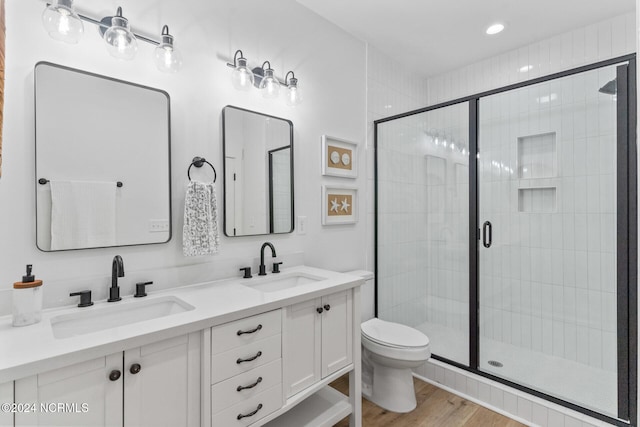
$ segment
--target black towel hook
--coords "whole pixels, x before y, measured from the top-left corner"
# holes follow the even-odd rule
[[[190,169],[194,166],[198,168],[202,167],[205,163],[209,165],[212,169],[214,173],[214,178],[213,182],[215,183],[217,179],[217,174],[215,169],[213,165],[203,157],[195,156],[197,157],[194,157],[188,169],[188,173],[187,173],[189,181],[191,181],[190,174]]]

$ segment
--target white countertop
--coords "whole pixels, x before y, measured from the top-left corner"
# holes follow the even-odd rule
[[[146,297],[140,299],[125,295],[120,302],[96,301],[92,307],[80,308],[76,306],[53,309],[43,311],[42,321],[31,326],[12,327],[12,315],[0,317],[0,383],[18,379],[38,373],[148,344],[160,340],[197,331],[234,320],[250,316],[321,296],[362,285],[365,280],[355,276],[304,266],[283,269],[280,275],[271,273],[261,277],[255,275],[250,279],[235,278],[203,283],[175,288],[156,293],[152,292]],[[193,310],[67,338],[55,338],[50,320],[56,316],[74,313],[89,313],[96,309],[98,314],[104,309],[117,304],[134,304],[169,295],[176,297],[193,306]],[[273,292],[261,292],[249,286],[291,275],[293,273],[301,273],[321,277],[326,279]]]

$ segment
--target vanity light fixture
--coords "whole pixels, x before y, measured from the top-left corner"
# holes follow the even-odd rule
[[[298,80],[295,76],[294,71],[289,71],[285,77],[285,81],[287,88],[286,95],[286,102],[288,106],[293,106],[299,105],[302,101],[300,91],[297,85]],[[289,74],[291,76],[289,79]]]
[[[263,97],[269,99],[277,98],[279,94],[280,83],[274,76],[274,72],[269,61],[265,61],[262,66],[263,76],[260,82],[259,88],[262,92]]]
[[[169,34],[169,30],[167,25],[165,25],[162,30],[161,37],[161,43],[155,48],[154,55],[155,62],[158,69],[164,72],[175,73],[182,67],[182,58],[179,51],[175,50],[174,45],[174,37]]]
[[[103,18],[101,22],[108,22],[109,26],[103,34],[103,38],[107,45],[107,49],[112,56],[119,59],[130,60],[134,58],[137,51],[137,41],[135,35],[131,32],[128,20],[122,16],[122,8],[118,7],[117,12],[115,16]]]
[[[73,0],[53,0],[46,8],[43,12],[42,17],[43,24],[46,30],[52,38],[68,43],[73,44],[78,42],[84,31],[84,27],[82,21],[76,12],[73,6]]]
[[[69,43],[77,43],[84,32],[83,21],[96,25],[100,34],[107,45],[108,52],[116,58],[130,60],[136,56],[138,40],[157,46],[154,57],[158,70],[166,72],[175,72],[181,67],[182,61],[181,56],[174,46],[174,37],[168,33],[168,27],[164,25],[159,41],[135,33],[131,30],[128,19],[122,16],[122,8],[118,6],[116,16],[108,16],[98,20],[76,12],[73,6],[74,0],[50,0],[42,15],[43,24],[46,30],[52,38]]]
[[[302,101],[297,79],[293,71],[288,71],[283,82],[274,76],[274,71],[271,67],[270,61],[264,61],[261,67],[256,67],[252,69],[247,66],[247,60],[240,49],[234,53],[233,63],[227,62],[228,67],[233,68],[232,77],[232,84],[236,89],[245,91],[250,90],[251,86],[258,88],[261,92],[264,98],[272,99],[278,97],[281,85],[286,87],[285,98],[287,105],[292,106],[299,105]]]

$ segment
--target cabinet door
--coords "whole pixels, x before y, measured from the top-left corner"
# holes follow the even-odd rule
[[[322,314],[317,311],[321,304],[320,298],[292,305],[286,308],[285,323],[283,330],[283,357],[284,389],[285,397],[288,398],[318,381],[321,379],[320,362],[321,352],[320,348],[321,332],[321,320]]]
[[[34,412],[17,412],[15,419],[16,426],[81,426],[85,427],[104,426],[122,426],[123,418],[122,406],[123,392],[123,374],[113,381],[109,378],[112,371],[122,372],[122,352],[50,371],[15,381],[15,400],[17,404],[35,404]]]
[[[322,379],[346,366],[352,362],[352,336],[353,332],[352,299],[352,290],[340,292],[322,298],[322,304],[324,311],[322,318]]]
[[[0,384],[0,403],[14,403],[14,386],[13,382],[9,382]],[[9,412],[0,411],[0,427],[8,427],[13,426],[13,413]]]
[[[193,333],[153,343],[136,349],[124,351],[124,374],[125,378],[124,397],[125,426],[151,427],[200,426],[200,333]]]

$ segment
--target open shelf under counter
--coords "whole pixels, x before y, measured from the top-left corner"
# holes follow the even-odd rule
[[[327,385],[295,406],[295,407],[263,426],[268,427],[329,427],[334,425],[352,412],[352,405],[350,404],[347,396]]]

